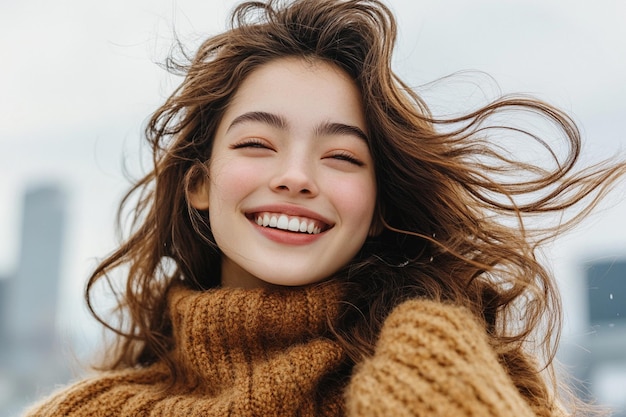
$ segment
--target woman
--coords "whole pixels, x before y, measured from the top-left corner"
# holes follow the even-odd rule
[[[557,395],[557,382],[550,370],[560,323],[560,304],[553,277],[535,257],[539,243],[574,225],[626,170],[624,162],[576,171],[581,139],[573,122],[562,112],[538,100],[507,96],[456,119],[436,120],[423,101],[390,70],[396,32],[395,21],[389,10],[377,0],[298,0],[242,3],[234,12],[232,29],[205,41],[188,66],[170,65],[186,74],[184,81],[150,120],[146,133],[153,149],[154,167],[128,194],[121,207],[135,201],[133,231],[127,240],[95,270],[87,285],[87,302],[95,315],[89,290],[119,268],[127,268],[125,284],[118,299],[124,327],[110,326],[119,337],[102,374],[66,388],[32,409],[29,415],[260,415],[553,416],[566,414]],[[568,149],[562,159],[542,139],[514,126],[493,124],[509,112],[530,112],[557,126]],[[513,132],[542,145],[555,162],[553,170],[515,159],[490,139]],[[591,202],[565,223],[546,229],[533,229],[527,221],[543,213],[563,212],[592,195]]]

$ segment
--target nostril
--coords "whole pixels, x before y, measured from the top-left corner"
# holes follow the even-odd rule
[[[317,194],[317,190],[314,184],[309,183],[311,182],[305,183],[304,181],[297,183],[291,183],[288,181],[277,181],[269,186],[276,192],[281,192],[293,194],[297,194],[303,196],[312,196]]]

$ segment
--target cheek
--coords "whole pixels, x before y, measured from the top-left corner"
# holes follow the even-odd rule
[[[218,160],[213,162],[210,168],[210,176],[211,180],[210,184],[209,193],[210,202],[213,209],[217,205],[225,204],[229,202],[235,202],[249,192],[259,181],[259,170],[249,163],[244,164],[231,160]]]
[[[345,222],[353,223],[357,225],[362,225],[365,231],[369,229],[374,210],[376,197],[376,189],[373,181],[366,178],[356,178],[338,182],[332,187],[334,204],[340,211]]]

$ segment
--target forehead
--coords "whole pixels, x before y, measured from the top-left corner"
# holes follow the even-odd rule
[[[296,121],[304,121],[315,118],[319,120],[349,122],[365,130],[366,126],[361,93],[357,84],[346,72],[333,64],[319,60],[307,60],[300,58],[280,58],[258,67],[245,78],[234,95],[222,120],[228,123],[240,114],[253,111],[261,111],[280,114],[284,117]]]

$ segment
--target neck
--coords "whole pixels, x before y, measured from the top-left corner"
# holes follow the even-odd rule
[[[234,288],[247,289],[266,288],[270,288],[274,285],[268,283],[253,275],[236,264],[227,259],[223,259],[221,265],[221,284],[222,288]]]

